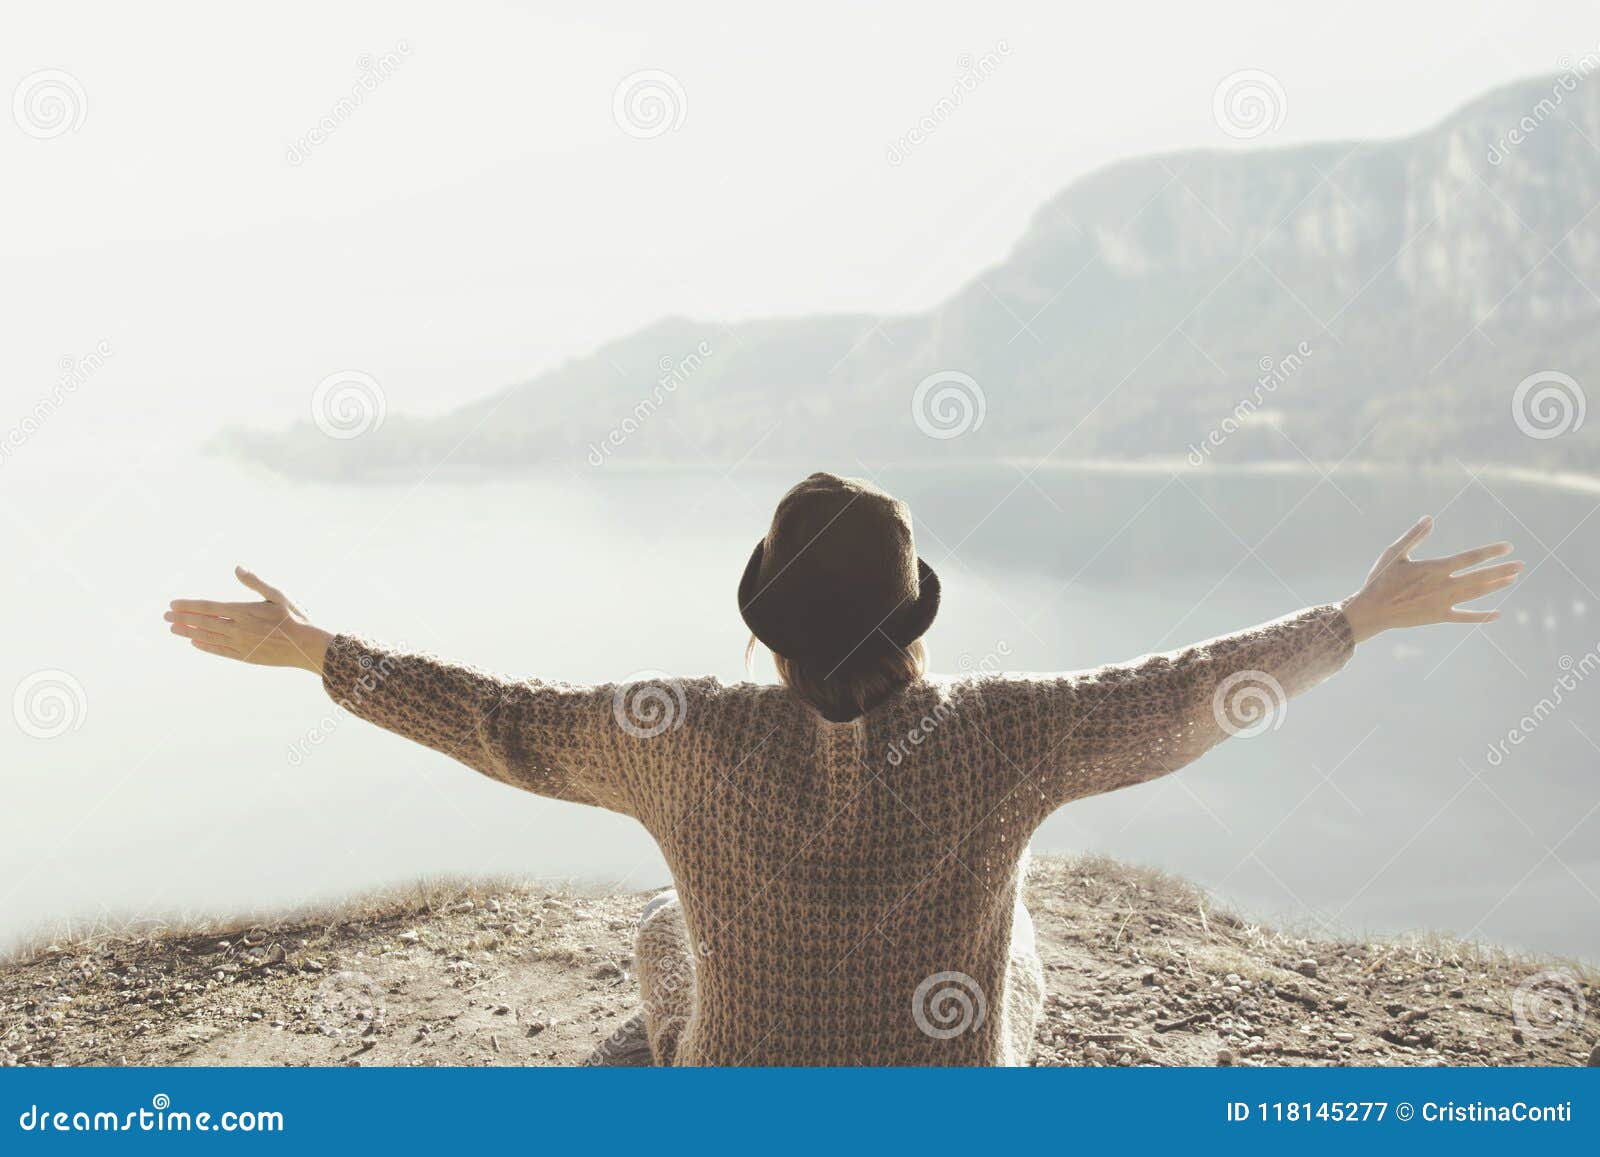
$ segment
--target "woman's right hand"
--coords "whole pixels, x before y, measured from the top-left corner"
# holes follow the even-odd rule
[[[243,567],[236,567],[235,573],[240,582],[261,596],[261,601],[228,603],[194,599],[174,599],[164,617],[171,625],[171,633],[189,639],[194,647],[211,654],[260,665],[299,667],[321,675],[325,653],[334,635],[312,625],[303,611],[293,600]]]
[[[1433,518],[1425,516],[1378,558],[1360,591],[1342,604],[1358,643],[1388,628],[1443,623],[1486,623],[1499,618],[1499,611],[1458,610],[1456,605],[1474,600],[1513,584],[1526,566],[1520,560],[1471,570],[1480,564],[1510,554],[1514,547],[1508,542],[1500,542],[1439,559],[1416,561],[1408,555],[1433,528]]]

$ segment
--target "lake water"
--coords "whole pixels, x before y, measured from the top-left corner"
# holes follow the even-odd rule
[[[425,876],[503,874],[586,878],[639,889],[668,879],[650,839],[633,821],[516,792],[332,710],[315,681],[301,672],[242,667],[201,655],[167,634],[160,616],[170,596],[234,597],[231,565],[243,561],[297,596],[320,623],[518,674],[598,681],[648,669],[741,678],[745,635],[734,605],[735,582],[776,498],[800,471],[577,469],[507,480],[435,476],[422,486],[293,483],[215,459],[178,456],[127,471],[113,459],[7,467],[0,499],[12,550],[0,582],[7,624],[0,674],[6,694],[67,676],[66,720],[0,721],[0,947],[45,924],[280,908]],[[1490,630],[1434,627],[1367,643],[1342,675],[1290,706],[1282,729],[1225,744],[1179,776],[1065,807],[1038,832],[1038,850],[1100,852],[1173,870],[1259,916],[1312,931],[1442,930],[1541,951],[1600,958],[1600,672],[1592,677],[1600,635],[1600,525],[1593,496],[1448,473],[1429,478],[1111,474],[996,466],[958,470],[883,469],[877,478],[913,505],[922,552],[944,578],[944,609],[929,639],[935,670],[955,672],[989,661],[1017,670],[1071,670],[1170,648],[1350,593],[1382,546],[1421,512],[1440,515],[1432,552],[1511,537],[1533,569]]]

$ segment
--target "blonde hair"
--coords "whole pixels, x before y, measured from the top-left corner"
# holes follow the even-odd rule
[[[789,690],[831,722],[848,722],[864,714],[925,674],[927,669],[927,651],[919,638],[906,647],[873,653],[860,660],[848,660],[830,672],[818,671],[786,658],[769,649],[780,680]],[[746,649],[747,670],[759,640],[752,635]]]

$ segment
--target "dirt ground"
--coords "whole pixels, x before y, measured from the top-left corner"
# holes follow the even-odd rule
[[[45,945],[0,966],[0,1065],[573,1065],[624,1027],[638,1004],[630,941],[643,896],[552,892],[528,885],[431,886],[317,916],[196,930],[126,933]],[[1184,882],[1102,859],[1036,858],[1029,876],[1029,895],[1050,991],[1033,1058],[1036,1065],[1302,1065],[1600,1065],[1600,977],[1570,962],[1540,961],[1432,937],[1374,945],[1296,939],[1234,918]]]

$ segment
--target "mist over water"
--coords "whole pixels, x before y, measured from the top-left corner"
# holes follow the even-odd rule
[[[517,792],[340,713],[305,673],[223,664],[170,637],[159,616],[171,596],[243,597],[230,572],[241,561],[296,596],[320,624],[516,675],[600,682],[649,669],[741,679],[745,633],[733,602],[737,577],[777,498],[802,470],[628,471],[609,465],[490,480],[439,473],[424,486],[295,483],[216,459],[177,455],[119,476],[114,462],[35,465],[7,473],[0,501],[22,547],[0,577],[0,596],[17,609],[4,663],[8,692],[41,671],[69,675],[66,724],[49,738],[0,727],[0,757],[11,785],[0,819],[0,947],[58,920],[237,912],[342,898],[360,889],[436,875],[578,877],[639,889],[668,880],[652,841],[634,821]],[[1351,593],[1382,546],[1421,512],[1439,516],[1429,555],[1510,537],[1531,566],[1500,623],[1481,631],[1439,627],[1375,639],[1334,680],[1290,705],[1280,729],[1225,744],[1179,776],[1066,806],[1040,829],[1036,850],[1096,850],[1184,874],[1255,914],[1315,931],[1446,930],[1519,947],[1600,959],[1600,926],[1583,916],[1600,892],[1600,817],[1593,803],[1600,742],[1599,613],[1582,580],[1600,561],[1590,496],[1447,473],[1438,476],[1107,474],[990,466],[937,471],[827,462],[816,466],[869,474],[913,506],[921,550],[944,580],[944,609],[929,638],[935,671],[1077,669],[1175,647]]]

